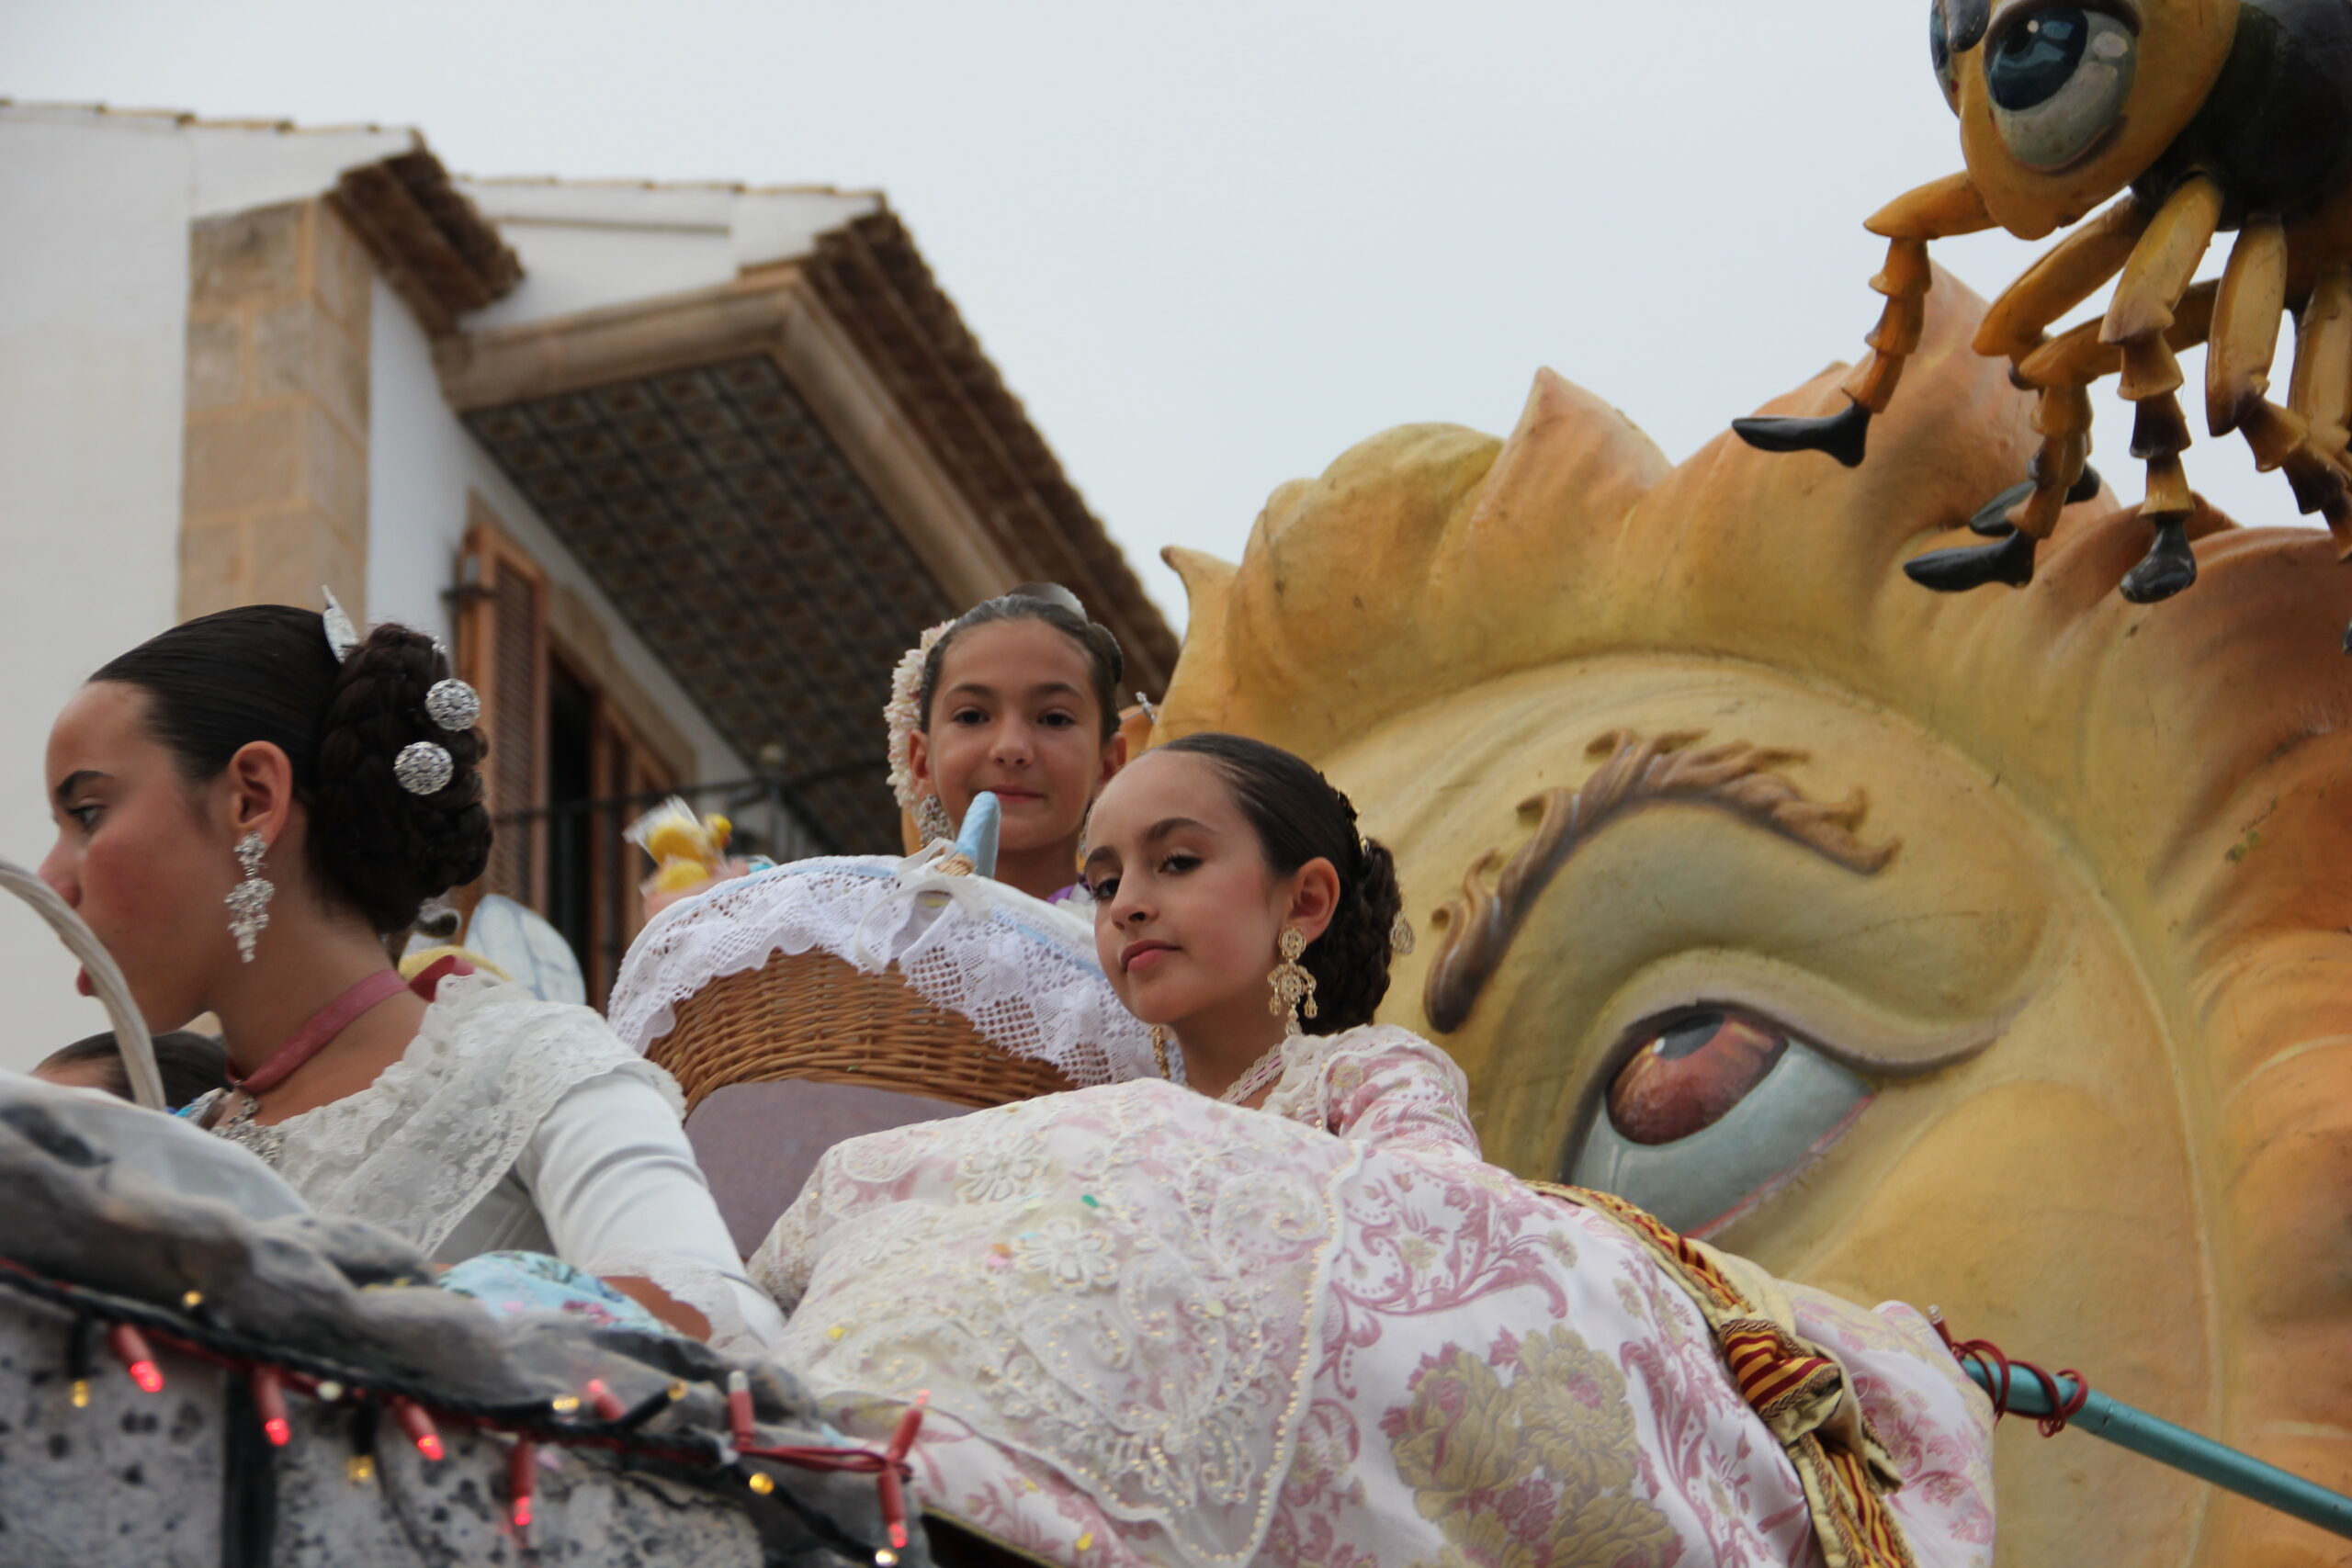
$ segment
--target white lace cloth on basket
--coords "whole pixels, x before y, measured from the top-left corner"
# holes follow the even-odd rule
[[[445,1264],[505,1248],[548,1251],[600,1277],[645,1277],[710,1321],[715,1347],[749,1353],[763,1347],[782,1325],[771,1301],[750,1284],[680,1126],[681,1097],[670,1076],[627,1049],[592,1010],[542,1001],[524,987],[477,976],[445,979],[409,1049],[366,1089],[264,1128],[256,1149],[312,1207],[379,1224]],[[190,1110],[201,1120],[213,1096]]]
[[[798,954],[820,949],[870,975],[894,964],[924,999],[965,1017],[984,1038],[1013,1055],[1049,1063],[1079,1087],[1158,1077],[1146,1028],[1120,1005],[1095,960],[1088,921],[988,878],[942,876],[920,856],[904,862],[887,857],[836,857],[797,862],[727,884],[659,916],[630,950],[614,988],[609,1011],[615,1032],[640,1053],[674,1028],[676,1008],[718,978],[759,968],[775,953]]]

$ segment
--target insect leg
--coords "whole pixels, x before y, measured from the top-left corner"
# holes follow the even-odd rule
[[[1870,286],[1886,299],[1878,322],[1866,340],[1871,351],[1840,385],[1849,402],[1839,413],[1820,417],[1760,416],[1734,420],[1733,429],[1750,445],[1765,451],[1822,451],[1849,468],[1863,460],[1869,421],[1889,404],[1906,358],[1917,349],[1924,324],[1926,299],[1933,279],[1926,248],[1931,240],[1989,229],[1994,223],[1968,175],[1961,172],[1912,190],[1872,217],[1865,227],[1890,241],[1886,264]]]
[[[2121,395],[2136,406],[2132,455],[2147,462],[2147,491],[2141,513],[2156,535],[2145,557],[2125,575],[2120,592],[2134,603],[2153,603],[2182,591],[2195,581],[2196,567],[2185,530],[2195,507],[2178,456],[2191,441],[2176,393],[2184,379],[2166,335],[2199,261],[2211,244],[2222,211],[2222,191],[2214,179],[2201,174],[2190,176],[2169,197],[2141,238],[2117,286],[2102,326],[2101,340],[2121,351]]]
[[[2084,301],[2124,267],[2154,216],[2154,209],[2129,194],[2076,228],[2033,264],[1991,304],[1973,341],[1973,350],[1982,356],[2021,360],[2044,342],[2048,325]]]
[[[2032,424],[2043,439],[2030,465],[2030,482],[1995,500],[1970,525],[1996,542],[1928,552],[1905,565],[1912,579],[1938,591],[1960,591],[1995,581],[2020,584],[2030,580],[2036,544],[2051,533],[2064,506],[2093,498],[2098,480],[2087,464],[2091,414],[2087,389],[2101,378],[2116,374],[2123,360],[2120,349],[2101,341],[2102,323],[2095,319],[2049,340],[2019,361],[2011,372],[2014,381],[2038,394]],[[2165,346],[2177,354],[2206,341],[2218,286],[2201,282],[2184,294],[2161,338]]]
[[[2352,471],[2347,471],[2346,451],[2352,423],[2352,264],[2337,263],[2321,273],[2300,318],[2288,409],[2303,423],[2306,436],[2284,464],[2302,513],[2321,512],[2334,534],[2340,556],[2352,558]]]

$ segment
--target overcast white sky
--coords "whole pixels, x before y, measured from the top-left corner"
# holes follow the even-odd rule
[[[1436,419],[1507,431],[1536,367],[1546,363],[1625,408],[1676,458],[1833,358],[1853,358],[1879,303],[1864,286],[1881,254],[1860,222],[1892,195],[1959,166],[1956,131],[1928,66],[1926,0],[1397,0],[1121,3],[514,0],[0,0],[0,95],[333,122],[413,124],[452,169],[473,174],[828,183],[883,188],[1080,489],[1180,626],[1182,592],[1156,557],[1171,541],[1236,557],[1267,491],[1391,423]],[[2193,449],[2191,480],[2245,523],[2295,520],[2283,480],[2258,478],[2238,442]],[[1996,233],[1939,247],[1944,263],[1989,295],[2035,253]],[[2127,499],[2139,489],[2112,384],[2098,393],[2100,460]]]

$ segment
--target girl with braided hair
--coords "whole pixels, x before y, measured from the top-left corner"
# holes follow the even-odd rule
[[[1111,631],[1088,618],[1076,596],[1056,583],[1028,583],[970,607],[954,620],[933,628],[899,661],[887,708],[892,788],[922,840],[952,840],[976,795],[992,792],[1002,811],[996,879],[1041,899],[1057,902],[1075,897],[1075,862],[1088,808],[1127,756],[1118,699],[1125,656]]]
[[[423,902],[482,874],[492,831],[481,797],[479,702],[427,635],[392,624],[359,636],[341,615],[266,604],[225,611],[177,626],[107,663],[64,706],[49,739],[47,780],[59,836],[40,873],[110,950],[151,1029],[170,1030],[206,1011],[220,1019],[232,1087],[199,1098],[185,1114],[254,1151],[316,1208],[376,1222],[444,1265],[509,1252],[549,1254],[611,1283],[623,1319],[642,1308],[668,1325],[728,1345],[755,1343],[776,1325],[773,1305],[751,1287],[681,1130],[676,1088],[585,1009],[542,1002],[523,988],[473,974],[441,977],[432,997],[413,992],[389,964],[387,940],[411,927]]]
[[[1481,1160],[1460,1070],[1429,1041],[1373,1019],[1406,932],[1389,853],[1362,835],[1348,800],[1298,757],[1240,737],[1203,733],[1149,750],[1105,785],[1089,824],[1084,865],[1102,964],[1128,1010],[1160,1030],[1186,1080],[1114,1083],[867,1136],[833,1147],[752,1264],[792,1314],[778,1348],[843,1429],[883,1438],[919,1389],[931,1404],[913,1458],[928,1507],[999,1542],[1057,1564],[1611,1564],[1618,1568],[1693,1562],[1901,1568],[1990,1563],[1990,1409],[1919,1314],[1898,1303],[1871,1312],[1774,1279],[1601,1194],[1523,1181]]]

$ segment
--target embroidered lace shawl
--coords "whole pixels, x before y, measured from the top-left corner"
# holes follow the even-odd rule
[[[502,1247],[549,1251],[599,1276],[644,1276],[712,1321],[715,1345],[756,1348],[777,1324],[772,1303],[751,1289],[683,1135],[678,1090],[667,1074],[627,1049],[592,1010],[541,1001],[526,988],[478,975],[445,980],[408,1050],[367,1089],[266,1127],[259,1151],[313,1209],[361,1217],[395,1233],[445,1263]]]
[[[1623,1231],[1598,1214],[1549,1199],[1479,1159],[1458,1067],[1410,1032],[1379,1026],[1293,1041],[1265,1111],[1238,1111],[1160,1082],[1121,1083],[880,1134],[836,1146],[752,1262],[752,1275],[794,1310],[780,1348],[844,1429],[881,1440],[914,1390],[929,1389],[935,1413],[915,1453],[925,1504],[1047,1561],[1069,1564],[1341,1563],[1364,1568],[1482,1562],[1521,1568],[1818,1562],[1803,1483],[1780,1443],[1737,1392],[1700,1309]],[[1844,1363],[1906,1483],[1891,1502],[1920,1565],[1979,1568],[1991,1561],[1990,1411],[1917,1314],[1896,1303],[1872,1312],[1792,1288],[1798,1329]]]

